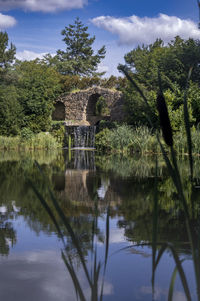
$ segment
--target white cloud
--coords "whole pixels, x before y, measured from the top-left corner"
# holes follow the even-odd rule
[[[119,43],[129,45],[148,44],[154,42],[157,38],[161,38],[164,42],[168,42],[178,35],[185,39],[190,37],[196,39],[200,39],[200,31],[198,28],[197,24],[190,20],[183,20],[175,16],[170,16],[163,14],[159,14],[159,16],[154,18],[145,17],[143,18],[134,15],[130,17],[122,18],[117,18],[109,16],[102,16],[95,18],[91,20],[93,24],[110,32],[117,35],[119,38]]]
[[[98,69],[97,71],[101,73],[102,72],[106,72],[106,74],[109,70],[109,67],[105,65],[101,64],[99,64]],[[100,187],[97,192],[99,197],[103,199],[105,196],[106,191],[104,191],[104,187]]]
[[[0,14],[0,30],[2,30],[6,28],[11,27],[15,25],[17,23],[15,18],[11,16],[5,15],[1,13]]]
[[[77,9],[81,8],[88,3],[88,0],[10,0],[4,1],[6,0],[0,0],[0,10],[8,10],[18,8],[30,11],[54,12],[57,11],[62,10],[66,10]]]
[[[31,51],[25,50],[22,52],[17,52],[16,54],[16,58],[23,61],[26,60],[31,61],[29,60],[33,60],[37,58],[41,59],[48,53],[38,53]]]

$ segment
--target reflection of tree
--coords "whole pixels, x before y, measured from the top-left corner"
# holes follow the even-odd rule
[[[107,158],[102,158],[102,162],[97,160],[98,165],[97,172],[93,170],[67,170],[70,172],[65,172],[64,167],[64,160],[62,156],[56,160],[52,161],[51,165],[45,164],[41,167],[45,176],[43,179],[31,158],[24,158],[20,161],[8,161],[0,163],[0,182],[1,180],[0,192],[1,200],[7,200],[5,204],[6,208],[12,208],[12,200],[15,200],[16,205],[19,209],[18,215],[22,215],[29,226],[32,229],[38,234],[42,231],[49,233],[55,232],[55,227],[38,200],[31,188],[27,184],[27,178],[32,180],[37,187],[47,199],[52,211],[56,214],[55,210],[49,202],[48,193],[48,186],[52,189],[57,188],[55,194],[61,208],[70,221],[74,230],[82,244],[85,255],[91,247],[92,223],[96,213],[99,217],[105,210],[107,201],[111,202],[110,214],[112,217],[121,215],[120,219],[119,226],[125,228],[125,234],[129,240],[134,241],[149,240],[151,235],[151,220],[153,208],[154,189],[153,166],[152,158],[150,158],[148,163],[148,157],[138,158],[132,158],[131,162],[128,158],[119,158],[115,156],[111,159]],[[159,230],[159,237],[165,240],[171,239],[176,240],[174,228],[179,227],[180,243],[185,238],[185,230],[183,226],[181,211],[178,206],[177,195],[171,179],[167,177],[166,172],[162,167],[162,161],[160,167],[161,169],[158,183],[159,189],[159,198],[160,214],[161,218]],[[97,192],[102,183],[102,180],[108,179],[108,186],[104,199],[99,200],[98,204],[98,208],[95,209],[95,200],[99,199]],[[194,173],[196,177],[200,174],[200,166],[197,159],[194,166]],[[184,175],[187,171],[187,164],[182,160],[181,167],[181,174]],[[199,200],[199,191],[194,189],[192,192],[192,199]],[[197,217],[198,207],[197,200],[194,204],[194,224]],[[70,195],[66,187],[70,188],[74,199],[69,199]],[[98,240],[102,240],[101,234],[97,230]],[[184,186],[187,191],[188,183],[185,178]],[[59,185],[55,186],[54,179],[59,180]],[[116,172],[116,162],[119,169],[118,175]],[[83,190],[85,198],[78,199],[82,196]],[[72,248],[69,237],[69,249]],[[146,162],[146,170],[142,170]],[[192,202],[189,206],[192,212]],[[130,169],[134,173],[130,176]],[[127,173],[130,177],[123,177]],[[65,191],[60,188],[64,187]],[[10,232],[10,240],[12,236]]]
[[[16,232],[13,228],[12,223],[9,221],[8,220],[13,218],[14,212],[8,212],[7,209],[9,208],[4,207],[5,212],[3,214],[1,211],[0,216],[0,254],[3,255],[8,255],[9,253],[10,244],[12,246],[16,243],[17,239],[16,236]]]

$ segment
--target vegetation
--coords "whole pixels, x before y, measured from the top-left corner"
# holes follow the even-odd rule
[[[200,74],[200,51],[199,53],[200,42],[192,39],[184,40],[179,37],[177,37],[167,45],[160,39],[147,46],[138,47],[125,55],[125,65],[122,67],[127,69],[134,79],[140,86],[148,100],[148,107],[147,107],[138,91],[129,83],[129,86],[122,89],[124,93],[126,103],[127,121],[129,124],[136,125],[158,126],[158,116],[156,108],[156,99],[159,86],[158,77],[158,69],[162,80],[162,90],[169,108],[169,114],[172,119],[172,127],[174,131],[178,131],[183,124],[183,109],[184,89],[188,72],[190,66],[193,66],[193,71],[190,80],[190,87],[188,91],[188,100],[189,112],[191,119],[191,124],[197,125],[199,122],[199,109],[200,103],[198,100],[200,96],[199,82]],[[147,113],[153,125],[150,125],[146,118]],[[119,64],[119,71],[122,66]]]
[[[83,25],[79,18],[76,18],[74,24],[70,24],[69,26],[62,30],[61,34],[64,36],[63,40],[66,45],[66,51],[58,50],[56,57],[47,56],[46,59],[49,63],[55,65],[56,69],[62,74],[67,75],[74,75],[85,76],[92,75],[96,74],[97,69],[100,62],[105,56],[106,51],[103,45],[97,52],[97,54],[94,54],[94,50],[92,49],[92,45],[95,40],[95,36],[91,37],[87,31],[88,27]]]
[[[24,128],[22,132],[21,131],[21,136],[9,137],[4,136],[0,136],[0,150],[29,150],[44,149],[48,150],[57,148],[61,146],[57,141],[51,134],[47,133],[42,133],[34,134],[28,129]]]
[[[87,26],[84,26],[80,20],[76,19],[74,24],[68,26],[62,31],[63,39],[66,45],[66,51],[58,50],[55,57],[46,56],[43,60],[37,60],[23,62],[15,60],[16,49],[14,45],[9,46],[7,33],[0,32],[1,41],[0,48],[0,135],[11,137],[20,136],[28,131],[34,134],[50,131],[60,144],[65,140],[63,126],[52,124],[52,111],[54,107],[54,102],[61,93],[67,93],[75,90],[84,89],[97,85],[108,88],[121,90],[124,96],[126,119],[124,124],[120,126],[112,125],[105,121],[100,124],[99,129],[104,131],[98,133],[96,139],[96,146],[98,150],[128,153],[137,152],[152,152],[157,151],[154,132],[160,126],[156,104],[159,82],[157,74],[159,70],[162,81],[162,90],[168,109],[172,130],[177,137],[175,147],[178,152],[185,153],[186,149],[183,118],[184,98],[184,84],[186,80],[188,67],[192,65],[193,69],[187,94],[187,103],[192,134],[195,138],[195,153],[199,153],[198,131],[200,120],[200,91],[199,87],[200,73],[200,66],[199,41],[191,39],[185,40],[177,37],[166,46],[161,39],[157,40],[153,44],[136,48],[125,55],[125,66],[119,66],[119,71],[122,67],[127,70],[137,84],[141,87],[143,95],[148,99],[147,104],[143,102],[142,96],[138,90],[133,87],[125,77],[119,77],[101,78],[97,72],[98,64],[105,55],[105,46],[101,47],[95,55],[92,47],[96,37],[90,37]],[[96,103],[95,112],[97,116],[106,116],[110,113],[104,99],[101,95]]]

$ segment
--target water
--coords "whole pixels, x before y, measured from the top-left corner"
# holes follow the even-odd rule
[[[95,140],[95,138],[96,126],[67,126],[66,130],[69,136],[70,133],[72,140],[72,148],[94,148]]]
[[[76,300],[72,273],[65,263],[62,253],[67,260],[73,263],[73,270],[80,284],[86,300],[90,300],[91,290],[76,247],[73,242],[73,238],[58,218],[49,195],[48,188],[52,190],[60,206],[72,228],[90,275],[94,270],[95,252],[97,265],[101,262],[98,284],[100,295],[105,265],[105,279],[103,289],[103,300],[152,300],[152,289],[151,285],[152,269],[152,250],[151,246],[153,223],[153,213],[155,174],[155,160],[151,157],[133,157],[128,159],[120,156],[108,157],[98,156],[92,151],[74,151],[71,158],[67,153],[34,153],[30,155],[10,153],[0,153],[0,265],[1,269],[0,278],[0,300],[28,300],[49,301]],[[178,206],[176,193],[163,161],[159,159],[158,177],[159,199],[159,218],[158,241],[164,242],[168,241],[173,244],[180,259],[184,259],[183,265],[188,281],[192,296],[192,300],[196,300],[195,293],[195,284],[192,258],[187,236],[182,212]],[[167,300],[168,291],[175,264],[171,254],[168,250],[163,256],[156,271],[155,282],[155,300]],[[31,181],[44,198],[57,219],[64,241],[59,236],[54,224],[27,181]],[[175,284],[173,301],[186,300],[183,288],[178,275]],[[195,208],[193,220],[194,228],[198,224],[199,192],[197,188],[192,194],[193,207]],[[187,162],[182,161],[180,165],[180,173],[184,176],[186,189],[188,184],[185,177],[188,169]],[[200,164],[197,159],[194,168],[195,178],[198,178]],[[34,163],[35,158],[40,162],[44,177],[40,173]],[[109,242],[108,253],[106,257],[106,242]]]

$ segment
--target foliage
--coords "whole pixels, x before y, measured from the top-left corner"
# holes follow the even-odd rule
[[[146,126],[150,126],[149,122],[146,117],[147,112],[149,116],[150,116],[154,126],[157,127],[158,121],[158,116],[156,110],[156,105],[155,101],[156,97],[156,92],[152,90],[150,91],[144,91],[147,96],[149,100],[149,107],[145,106],[141,97],[138,92],[133,89],[131,85],[130,85],[125,89],[123,90],[123,94],[125,102],[125,103],[124,107],[126,116],[126,120],[130,125],[137,126],[143,125]]]
[[[106,128],[108,129],[112,129],[117,127],[117,125],[118,125],[116,121],[102,120],[100,120],[98,125],[97,128],[97,132],[99,132]]]
[[[97,149],[110,151],[117,152],[122,152],[127,151],[127,149],[133,138],[133,131],[131,127],[124,124],[125,125],[119,125],[115,128],[111,130],[110,130],[106,128],[102,131],[100,132],[96,135],[95,146],[96,144]]]
[[[155,91],[159,87],[157,74],[158,68],[163,76],[162,80],[163,88],[167,88],[172,87],[176,83],[182,88],[184,88],[187,77],[188,71],[191,66],[194,66],[194,70],[191,79],[194,82],[199,83],[200,73],[200,55],[199,48],[200,44],[199,40],[187,39],[189,40],[184,40],[177,36],[176,38],[167,45],[164,45],[164,43],[161,39],[157,39],[154,43],[147,46],[138,47],[125,55],[125,59],[126,65],[134,73],[135,77],[139,82],[140,84],[144,84],[146,88],[151,90],[153,88]]]
[[[169,113],[172,124],[172,128],[176,131],[180,129],[183,125],[183,113],[184,91],[186,81],[189,69],[193,65],[193,71],[190,79],[191,83],[188,93],[188,106],[191,124],[197,125],[199,122],[200,111],[199,106],[200,91],[199,87],[200,71],[200,51],[199,53],[200,42],[192,39],[184,40],[179,37],[177,37],[167,45],[164,45],[163,41],[159,39],[147,46],[138,47],[125,55],[125,66],[119,65],[119,70],[124,68],[128,70],[135,82],[139,84],[148,102],[148,106],[146,106],[140,94],[133,86],[129,84],[123,90],[125,101],[125,110],[127,114],[127,123],[134,125],[145,125],[149,126],[147,119],[151,119],[151,124],[157,129],[158,123],[155,102],[157,93],[160,86],[158,74],[158,71],[162,80],[162,90],[168,105]]]
[[[77,75],[60,75],[60,79],[62,90],[62,92],[70,92],[76,89],[87,89],[94,86],[100,86],[109,89],[120,90],[125,89],[125,88],[128,84],[126,78],[118,77],[116,77],[112,75],[108,78],[100,78],[102,77],[96,75],[88,76],[84,76],[84,77]]]
[[[20,103],[23,108],[24,116],[23,122],[25,127],[29,127],[33,132],[37,133],[41,131],[47,131],[50,129],[51,121],[51,115],[53,108],[53,101],[57,96],[60,90],[59,78],[57,72],[53,69],[41,63],[37,60],[28,62],[28,61],[19,63],[16,67],[17,72],[19,73],[18,88],[19,97]]]
[[[96,74],[97,69],[98,65],[105,56],[106,51],[104,46],[99,49],[95,55],[92,46],[95,40],[95,36],[91,37],[87,31],[88,27],[83,24],[77,17],[74,24],[69,24],[69,26],[62,30],[61,34],[64,36],[63,40],[66,45],[66,51],[58,50],[57,55],[53,58],[48,59],[48,61],[53,63],[61,74],[76,75],[87,76]]]
[[[23,109],[19,102],[19,99],[16,87],[12,86],[10,86],[0,85],[0,135],[10,135],[12,136],[18,134],[22,125],[23,121]]]
[[[109,115],[110,112],[105,99],[103,96],[100,96],[97,101],[95,107],[95,112],[97,116],[105,116]]]
[[[29,150],[44,149],[48,150],[56,148],[61,147],[61,146],[52,135],[48,133],[44,133],[34,134],[30,137],[30,133],[31,133],[29,129],[27,129],[22,131],[22,135],[13,137],[0,136],[0,149],[3,150]],[[25,135],[30,138],[26,139],[25,139],[24,135]]]
[[[95,148],[96,146],[97,150],[103,151],[107,150],[105,151],[110,151],[111,149],[109,138],[110,132],[111,131],[107,128],[104,129],[97,134],[96,133],[95,140]]]
[[[66,145],[66,131],[65,126],[62,120],[60,123],[59,121],[55,122],[57,121],[52,121],[51,131],[50,129],[50,131],[52,135],[61,146],[65,147]]]
[[[11,43],[9,50],[8,47],[8,34],[5,32],[1,32],[0,30],[0,78],[1,80],[4,79],[6,73],[13,62],[13,61],[15,57],[16,50],[15,46]]]
[[[24,127],[20,132],[20,136],[22,141],[24,141],[32,139],[34,134],[33,133],[30,128],[28,128]]]

